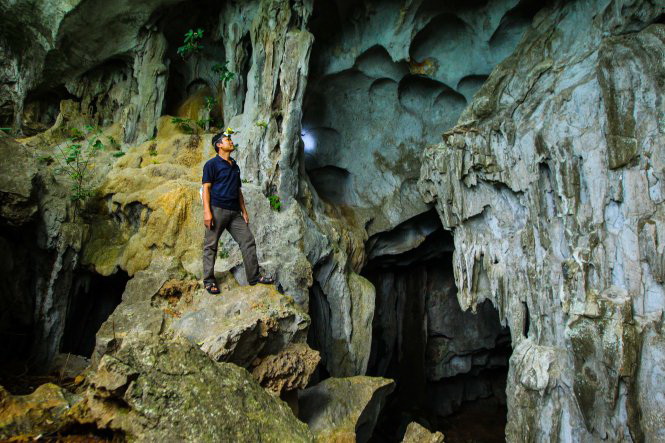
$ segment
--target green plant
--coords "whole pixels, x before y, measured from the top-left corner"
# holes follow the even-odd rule
[[[41,155],[37,157],[38,162],[44,164],[49,165],[53,163],[54,162],[54,158],[50,155]]]
[[[281,208],[281,204],[280,197],[277,195],[270,195],[268,198],[271,208],[275,211],[279,212]]]
[[[256,124],[257,127],[266,128],[267,128],[268,124],[267,122],[263,121],[257,121]]]
[[[224,64],[219,63],[213,64],[212,71],[219,75],[218,79],[224,86],[235,77],[235,73],[231,71],[227,68],[227,62],[222,63]]]
[[[0,131],[6,132],[7,134],[11,134],[12,130],[12,128],[0,128]]]
[[[90,174],[93,165],[91,162],[97,152],[104,149],[104,145],[100,139],[101,134],[101,130],[92,126],[85,126],[85,132],[77,128],[70,129],[69,143],[65,147],[57,146],[58,152],[55,159],[59,164],[55,172],[67,175],[72,183],[70,190],[70,199],[74,204],[74,214],[76,215],[82,202],[92,195],[92,189],[89,184]],[[82,143],[87,138],[87,142]]]
[[[157,147],[156,143],[154,143],[150,145],[148,149],[149,155],[154,157],[158,155],[157,151]]]
[[[195,131],[194,123],[191,118],[187,118],[174,117],[171,119],[171,123],[175,124],[180,130],[188,134],[193,134]]]
[[[183,58],[188,58],[191,54],[200,52],[203,47],[200,43],[204,33],[203,29],[200,28],[195,31],[191,29],[185,34],[184,39],[184,45],[177,48],[177,53]]]
[[[125,152],[121,151],[119,151],[112,154],[112,156],[116,158],[117,158],[121,157],[125,155]]]
[[[202,129],[206,129],[206,128],[210,123],[213,120],[209,118],[204,118],[202,119],[198,119],[195,123]]]
[[[230,253],[229,252],[226,248],[227,247],[221,247],[218,252],[218,257],[221,259],[225,259],[229,258]]]
[[[119,149],[121,145],[120,144],[113,136],[107,136],[107,139],[110,146],[115,149]]]
[[[206,96],[205,99],[205,106],[208,111],[212,111],[212,110],[217,103],[217,101],[215,97],[211,96]]]
[[[69,133],[69,137],[68,137],[70,141],[81,141],[85,139],[85,133],[81,130],[77,128],[70,128],[68,129]],[[92,130],[94,128],[91,126],[85,126],[85,130],[88,131]]]

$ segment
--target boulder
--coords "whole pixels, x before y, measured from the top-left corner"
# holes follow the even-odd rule
[[[235,363],[247,368],[256,358],[278,353],[290,343],[304,342],[310,320],[307,314],[287,295],[280,294],[273,285],[239,286],[228,273],[220,283],[221,295],[209,295],[195,279],[166,279],[170,271],[163,269],[143,271],[128,283],[121,304],[103,325],[97,335],[97,344],[93,360],[98,361],[100,357],[114,347],[126,336],[137,333],[161,334],[165,336],[182,336],[198,346],[215,360]]]
[[[311,349],[307,344],[301,343],[290,344],[277,354],[268,356],[262,359],[257,359],[251,373],[257,381],[267,390],[277,395],[297,389],[305,389],[320,360],[319,352]]]
[[[202,290],[191,305],[186,308],[170,326],[171,331],[177,335],[181,335],[200,346],[202,350],[216,360],[232,362],[242,366],[248,366],[256,357],[276,353],[292,342],[305,340],[309,317],[290,297],[279,293],[274,286],[256,285],[257,286],[232,287],[224,286],[220,296],[211,296]]]
[[[80,398],[51,383],[47,383],[38,387],[34,392],[28,395],[21,395],[13,396],[0,386],[0,439],[7,439],[20,435],[25,439],[35,438],[40,435],[55,432],[72,420],[69,414],[71,406]]]
[[[35,181],[39,170],[39,166],[37,160],[27,147],[17,142],[0,131],[0,218],[3,222],[13,226],[19,226],[30,221],[38,209],[38,197],[34,194],[37,190]]]
[[[366,442],[371,436],[375,425],[386,398],[395,389],[395,384],[392,380],[384,378],[363,376],[356,376],[345,378],[329,378],[315,386],[304,390],[299,393],[299,418],[307,423],[319,442],[334,441],[339,443],[348,442]]]
[[[422,426],[416,422],[413,422],[408,425],[406,432],[402,441],[402,443],[444,443],[444,435],[440,432],[431,432],[426,428]]]
[[[167,341],[156,336],[144,335],[128,337],[117,351],[103,356],[96,371],[89,379],[89,386],[85,394],[86,419],[100,428],[125,433],[129,438],[141,441],[208,441],[212,442],[231,441],[244,442],[268,441],[311,442],[313,437],[306,425],[297,420],[287,405],[264,390],[247,371],[233,364],[215,362],[204,353],[185,341]]]

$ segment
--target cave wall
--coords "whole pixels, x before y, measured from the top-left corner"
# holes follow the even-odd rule
[[[305,245],[318,287],[317,303],[330,315],[329,329],[320,335],[330,337],[329,344],[322,349],[324,365],[332,375],[362,374],[367,368],[367,357],[362,353],[370,348],[373,289],[359,275],[368,258],[364,243],[372,235],[393,229],[403,222],[428,210],[417,189],[421,154],[427,144],[438,142],[443,131],[452,126],[475,90],[496,64],[514,48],[538,7],[529,2],[511,1],[462,3],[416,2],[341,2],[315,2],[310,27],[315,37],[309,69],[308,87],[303,102],[302,134],[304,155],[302,177],[307,181],[300,198],[312,221],[307,227],[313,246]],[[446,51],[463,52],[464,47],[474,49],[460,59],[449,57]],[[434,44],[447,32],[446,43]]]
[[[453,126],[475,91],[498,62],[511,53],[530,21],[531,10],[518,0],[460,3],[423,1],[409,2],[394,1],[380,2],[316,2],[311,26],[316,38],[311,59],[310,77],[304,104],[303,127],[306,169],[318,195],[336,205],[348,205],[361,214],[367,225],[369,235],[389,229],[427,209],[418,192],[416,184],[420,168],[420,154],[428,144],[438,143],[443,132]]]
[[[181,34],[165,32],[159,19],[179,1],[111,2],[85,0],[41,7],[42,3],[0,1],[0,119],[19,130],[30,98],[40,104],[33,121],[52,121],[53,102],[63,97],[54,129],[87,122],[111,126],[106,133],[124,141],[122,158],[103,157],[96,172],[99,192],[90,206],[92,223],[85,235],[68,222],[65,191],[38,207],[50,234],[38,240],[49,250],[48,263],[28,306],[40,323],[39,342],[51,354],[62,322],[62,299],[54,303],[53,281],[68,291],[68,273],[78,261],[107,276],[119,267],[135,278],[135,304],[123,303],[118,314],[132,318],[170,275],[200,273],[200,166],[214,154],[209,144],[212,133],[184,134],[162,113],[210,85],[212,60],[223,56],[237,75],[222,91],[224,124],[240,130],[238,153],[262,264],[301,306],[307,307],[313,286],[322,324],[322,359],[330,375],[364,374],[369,367],[376,289],[361,273],[369,258],[366,241],[435,205],[446,229],[454,230],[453,268],[461,309],[480,310],[488,299],[511,331],[514,348],[508,381],[508,440],[579,441],[662,438],[662,334],[662,178],[663,106],[662,102],[663,8],[657,1],[618,0],[554,2],[539,13],[533,2],[391,2],[231,1],[215,6],[210,42],[220,46],[197,61],[173,61],[173,50]],[[63,136],[49,130],[23,142],[34,151],[63,141]],[[220,261],[219,271],[238,270],[240,255],[232,248],[228,259]],[[276,193],[282,198],[282,212],[272,211],[265,197]],[[427,147],[460,116],[459,124],[436,147]],[[6,198],[29,200],[32,191],[9,190]],[[183,96],[170,96],[168,84],[184,87]],[[396,132],[408,142],[401,146],[390,138]],[[431,372],[448,371],[449,366],[432,365]],[[46,187],[55,191],[58,178],[51,178]],[[411,246],[427,236],[417,231]],[[309,145],[308,135],[315,135],[316,146]],[[370,111],[382,117],[370,122]]]
[[[2,68],[0,72],[0,106],[2,122],[17,133],[21,133],[26,98],[34,91],[45,93],[69,81],[77,83],[81,75],[114,58],[124,59],[130,68],[135,83],[131,99],[123,98],[125,106],[134,101],[134,108],[119,121],[125,128],[127,141],[135,141],[138,136],[151,137],[156,122],[154,114],[160,115],[163,95],[165,69],[161,66],[163,45],[160,50],[160,37],[150,20],[154,12],[182,0],[153,0],[137,3],[128,1],[110,2],[95,0],[79,0],[44,3],[37,1],[0,1],[0,39],[3,55]],[[106,91],[100,90],[98,100],[104,100]],[[135,128],[139,120],[143,121],[144,128]],[[105,115],[107,119],[113,117],[117,120],[118,115]]]
[[[660,333],[665,302],[662,280],[662,222],[663,120],[662,82],[665,27],[661,24],[664,8],[661,2],[616,1],[558,2],[540,13],[514,54],[496,68],[442,143],[425,151],[419,185],[425,200],[434,203],[446,228],[454,229],[455,248],[454,269],[461,307],[475,309],[485,300],[491,300],[512,332],[523,331],[527,321],[530,333],[513,333],[514,352],[511,358],[507,392],[509,410],[507,440],[565,441],[632,440],[656,441],[663,438],[662,384],[652,377],[663,368]]]
[[[73,274],[79,263],[79,255],[86,230],[79,224],[68,221],[69,203],[64,190],[49,171],[41,168],[30,149],[7,136],[0,135],[0,199],[2,203],[0,227],[0,241],[2,245],[0,280],[0,310],[2,314],[0,330],[1,341],[0,352],[4,364],[0,372],[9,364],[19,364],[22,372],[45,372],[58,351],[65,325]]]

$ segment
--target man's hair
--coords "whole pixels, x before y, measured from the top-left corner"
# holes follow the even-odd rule
[[[225,138],[225,134],[220,132],[214,136],[213,135],[212,141],[213,149],[214,147],[215,151],[218,151],[217,143],[220,143],[223,138],[224,136]]]

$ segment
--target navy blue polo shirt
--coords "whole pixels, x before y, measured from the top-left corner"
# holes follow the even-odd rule
[[[233,158],[230,158],[232,165],[223,159],[218,154],[215,157],[207,161],[204,165],[202,183],[211,183],[211,205],[217,207],[238,211],[240,210],[239,195],[241,184],[240,171],[239,167]]]

